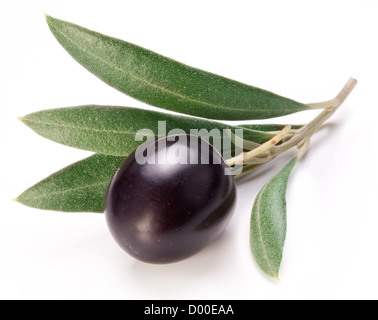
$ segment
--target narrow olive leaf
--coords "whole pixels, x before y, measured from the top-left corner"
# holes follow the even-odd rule
[[[263,119],[281,116],[309,109],[309,106],[283,97],[267,91],[188,66],[136,45],[89,30],[74,24],[46,16],[48,24],[53,34],[61,45],[67,50],[70,55],[91,72],[109,85],[130,96],[154,106],[186,114],[207,118],[223,120],[238,120]]]
[[[30,188],[24,192],[15,200],[27,206],[40,209],[68,212],[93,212],[100,213],[104,211],[104,204],[107,190],[112,178],[120,165],[123,161],[125,157],[118,157],[94,154],[95,155],[73,164],[53,174]]]
[[[286,235],[286,191],[289,178],[297,159],[294,158],[262,188],[256,198],[252,211],[250,230],[250,245],[255,259],[261,270],[269,276],[278,279],[278,274],[282,259],[283,251]]]
[[[214,121],[207,120],[133,108],[120,107],[98,106],[91,105],[75,107],[46,110],[30,114],[19,119],[41,136],[65,145],[107,155],[122,156],[129,154],[144,141],[136,141],[135,136],[139,130],[148,129],[152,132],[145,132],[146,136],[151,135],[158,136],[158,121],[166,121],[166,132],[161,132],[160,135],[167,135],[172,129],[180,129],[189,134],[198,130],[198,135],[207,134],[200,129],[204,129],[210,132],[214,129],[219,130],[220,134],[215,136],[220,139],[223,135],[223,129],[230,129],[234,131],[241,128]],[[247,129],[243,129],[243,139],[257,143],[262,143],[272,138],[272,134],[266,132]]]

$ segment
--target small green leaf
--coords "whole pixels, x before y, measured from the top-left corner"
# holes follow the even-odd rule
[[[176,128],[184,130],[188,135],[191,129],[205,129],[209,131],[216,129],[220,130],[220,134],[223,135],[223,129],[230,129],[233,131],[241,128],[214,121],[189,117],[185,117],[152,111],[133,108],[100,106],[82,106],[76,107],[46,110],[30,114],[19,119],[41,136],[65,145],[107,155],[122,156],[129,154],[140,145],[144,141],[136,141],[135,136],[138,131],[142,129],[149,129],[158,135],[158,121],[166,121],[166,135],[171,130]],[[245,140],[251,141],[257,143],[262,143],[272,138],[272,134],[266,132],[247,129],[243,129],[243,136]]]
[[[277,174],[263,187],[257,196],[253,207],[251,220],[250,233],[250,243],[253,254],[257,263],[263,272],[273,278],[278,279],[278,274],[282,259],[283,251],[286,235],[286,191],[289,178],[293,168],[297,160],[295,157]]]
[[[24,192],[15,200],[27,206],[40,209],[68,212],[96,212],[100,213],[104,211],[104,205],[106,194],[112,178],[120,165],[124,161],[123,157],[108,156],[95,154],[95,155],[73,164],[53,174],[30,188]]]
[[[47,16],[47,22],[53,34],[61,45],[67,50],[70,55],[91,72],[109,85],[130,96],[154,106],[186,114],[207,118],[225,120],[238,120],[263,119],[281,116],[309,109],[309,106],[258,88],[188,66],[133,44],[98,33],[70,23]]]

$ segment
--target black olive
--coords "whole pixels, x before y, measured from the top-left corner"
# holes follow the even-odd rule
[[[184,135],[176,137],[175,141],[168,137],[161,138],[145,146],[144,156],[150,161],[142,164],[135,151],[128,157],[117,172],[112,181],[107,194],[105,213],[108,226],[117,243],[129,254],[142,261],[152,263],[169,263],[178,261],[189,257],[201,250],[221,233],[228,223],[234,210],[236,198],[236,190],[233,176],[229,174],[229,168],[218,151],[206,141],[198,137]]]

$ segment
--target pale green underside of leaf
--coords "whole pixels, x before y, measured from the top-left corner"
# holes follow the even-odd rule
[[[256,197],[252,211],[250,230],[250,243],[252,252],[255,259],[262,271],[272,278],[278,278],[278,275],[282,259],[283,251],[286,235],[286,193],[288,181],[293,168],[297,160],[294,158],[264,186]]]
[[[158,133],[158,121],[166,121],[166,135],[173,129],[181,129],[187,134],[191,133],[190,129],[205,129],[209,131],[213,129],[218,129],[221,135],[223,135],[223,129],[231,129],[234,134],[236,129],[243,129],[243,136],[245,140],[251,141],[257,143],[262,143],[273,137],[271,133],[232,126],[218,122],[202,119],[181,116],[141,109],[122,107],[98,106],[93,105],[89,106],[85,106],[47,110],[30,114],[19,119],[41,136],[65,145],[98,153],[117,156],[124,156],[129,154],[137,148],[144,141],[135,141],[136,132],[143,129],[150,129],[157,137]]]
[[[149,104],[169,110],[205,118],[224,120],[240,120],[263,119],[281,116],[301,111],[308,110],[308,106],[267,91],[188,66],[133,44],[101,34],[67,22],[47,16],[47,22],[52,32],[61,45],[83,66],[106,83],[124,93]]]
[[[112,178],[119,167],[124,160],[124,157],[118,157],[95,154],[95,155],[75,163],[51,175],[22,193],[16,200],[17,201],[27,206],[40,209],[67,212],[90,212],[103,213],[106,194]]]

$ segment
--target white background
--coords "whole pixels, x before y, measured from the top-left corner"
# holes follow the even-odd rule
[[[377,112],[378,2],[364,0],[302,1],[219,1],[88,1],[17,0],[1,2],[0,7],[0,133],[1,155],[0,178],[0,299],[374,299],[378,298],[378,207],[376,120]],[[88,104],[100,104],[149,107],[107,86],[74,61],[51,35],[43,15],[45,13],[140,45],[190,65],[269,90],[302,102],[317,102],[333,98],[351,75],[359,80],[358,86],[342,107],[314,138],[310,150],[295,169],[288,189],[288,233],[279,281],[270,280],[260,272],[249,251],[249,221],[252,204],[259,189],[292,156],[290,152],[252,174],[251,179],[238,183],[238,206],[229,227],[220,239],[192,258],[176,264],[157,266],[138,262],[119,249],[108,231],[103,215],[93,214],[47,212],[25,207],[11,200],[36,182],[67,165],[88,156],[88,152],[69,148],[41,138],[15,118],[43,109]],[[303,123],[312,119],[320,111],[310,111],[264,122]]]

